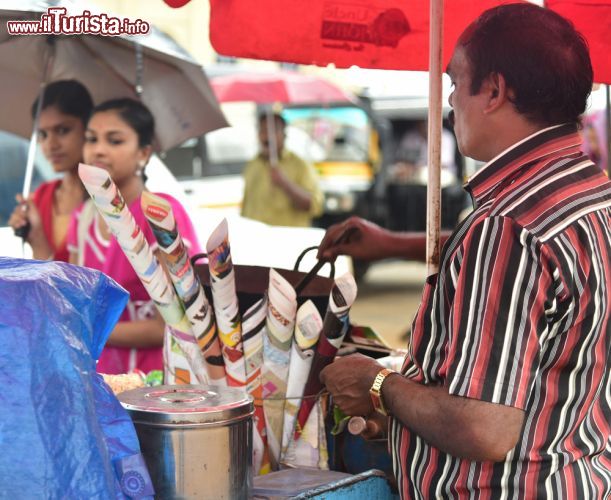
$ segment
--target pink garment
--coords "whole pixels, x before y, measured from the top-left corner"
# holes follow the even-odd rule
[[[109,240],[103,238],[98,226],[96,216],[89,227],[85,248],[84,266],[99,270],[111,277],[130,293],[130,299],[119,321],[129,321],[153,318],[155,305],[114,237]],[[127,373],[136,369],[146,372],[163,368],[162,347],[139,349],[112,346],[106,345],[97,364],[97,372],[110,374]],[[188,248],[191,256],[201,252],[194,228],[185,210],[177,200],[166,194],[156,193],[168,201],[172,207],[180,235]],[[158,247],[152,231],[141,209],[140,197],[128,206],[153,251]],[[82,206],[72,217],[68,233],[68,247],[71,252],[78,252],[78,220],[82,211]]]

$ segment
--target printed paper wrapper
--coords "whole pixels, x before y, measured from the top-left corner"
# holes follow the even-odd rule
[[[253,453],[253,469],[256,474],[264,474],[271,471],[267,445],[263,401],[263,392],[261,370],[263,363],[263,337],[265,333],[265,329],[267,310],[267,296],[264,296],[246,311],[242,319],[242,336],[247,380],[246,385],[247,390],[254,400]]]
[[[211,235],[206,246],[209,262],[210,279],[218,334],[221,344],[221,350],[224,361],[228,386],[246,386],[246,375],[245,362],[242,341],[242,329],[235,283],[235,275],[231,257],[229,241],[227,220],[223,219]]]
[[[106,170],[80,163],[79,168],[79,175],[97,209],[104,219],[166,323],[170,327],[170,331],[188,360],[191,368],[196,375],[205,374],[202,356],[181,303],[177,296],[169,278],[153,253],[141,230],[137,225],[122,196]],[[203,377],[197,381],[205,384],[207,378]]]
[[[324,416],[321,397],[319,398],[314,405],[307,420],[300,438],[296,441],[291,439],[289,445],[282,458],[282,464],[290,467],[315,468],[322,470],[329,470],[329,462],[328,447],[325,429]]]
[[[316,307],[312,301],[308,300],[298,309],[295,327],[294,341],[292,345],[291,351],[286,400],[285,404],[282,445],[282,455],[284,455],[293,436],[297,413],[300,407],[305,386],[310,370],[315,350],[323,325],[322,319]]]
[[[166,264],[175,289],[186,311],[186,315],[190,322],[192,331],[196,338],[204,359],[204,365],[206,369],[207,384],[226,386],[225,370],[216,328],[213,310],[207,299],[199,278],[193,270],[186,247],[178,231],[171,205],[163,198],[148,192],[144,192],[141,198],[142,210],[149,223],[158,243]]]
[[[319,379],[319,375],[322,369],[332,362],[344,338],[349,326],[349,311],[356,298],[357,290],[356,282],[351,274],[347,273],[336,279],[330,295],[328,307],[324,319],[322,332],[318,343],[304,391],[304,397],[299,410],[295,427],[294,438],[298,439],[308,418],[315,401],[313,397],[321,391],[322,385]]]
[[[280,458],[284,418],[284,410],[289,368],[292,340],[297,308],[296,294],[291,284],[282,277],[277,271],[270,269],[268,295],[268,308],[264,341],[264,363],[262,371],[264,404],[266,427],[272,467],[276,469]]]

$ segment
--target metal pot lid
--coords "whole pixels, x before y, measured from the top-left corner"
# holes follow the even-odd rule
[[[201,425],[220,425],[225,424],[248,417],[253,414],[254,408],[252,398],[243,389],[214,386],[196,385],[163,385],[154,387],[144,387],[120,393],[117,397],[123,406],[130,414],[134,422],[164,425],[188,425],[192,424]]]

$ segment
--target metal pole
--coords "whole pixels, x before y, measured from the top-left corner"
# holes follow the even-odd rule
[[[42,103],[45,89],[51,70],[53,63],[55,46],[53,38],[49,38],[46,53],[46,60],[44,64],[43,75],[40,85],[32,133],[29,144],[25,175],[22,193],[23,198],[28,199],[30,192],[33,173],[34,162],[38,137],[38,125],[40,113],[42,109]]]
[[[439,268],[440,251],[439,246],[441,210],[441,198],[440,179],[441,157],[442,103],[442,84],[443,14],[443,0],[431,0],[430,5],[429,63],[429,103],[428,126],[428,173],[427,194],[426,255],[427,275],[437,273]]]
[[[270,165],[273,169],[278,166],[278,157],[280,153],[277,149],[276,132],[276,125],[274,115],[274,111],[271,105],[267,108],[266,115],[266,121],[268,136],[268,152]]]
[[[611,179],[611,106],[610,85],[606,83],[605,87],[606,91],[606,102],[605,107],[606,113],[606,137],[607,165],[606,164],[608,178]]]
[[[136,65],[136,78],[134,88],[138,99],[142,99],[143,89],[143,72],[144,68],[143,53],[142,45],[135,41]]]

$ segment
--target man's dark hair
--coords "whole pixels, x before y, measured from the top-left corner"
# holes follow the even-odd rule
[[[277,113],[273,113],[274,125],[282,127],[281,128],[283,131],[286,127],[286,121],[281,114]],[[260,128],[266,126],[268,114],[266,113],[259,114],[257,123]]]
[[[517,111],[527,117],[531,122],[543,125],[553,125],[563,123],[579,123],[579,117],[585,110],[588,96],[591,91],[593,80],[593,71],[586,41],[580,33],[576,31],[572,23],[553,11],[531,4],[506,4],[486,11],[466,29],[457,43],[464,48],[471,72],[471,95],[477,95],[485,78],[494,72],[503,75],[508,88],[514,91],[513,103]]]
[[[56,106],[61,113],[79,118],[85,126],[86,125],[91,113],[93,106],[93,101],[88,91],[85,86],[76,80],[57,80],[46,85],[43,92],[41,109],[45,109],[52,106]],[[38,101],[37,97],[31,106],[31,116],[35,119]]]
[[[111,111],[116,111],[123,120],[137,133],[138,137],[139,147],[145,147],[151,145],[154,139],[155,125],[154,117],[148,107],[136,100],[129,98],[119,98],[106,101],[100,104],[93,109],[92,115],[98,112]]]

